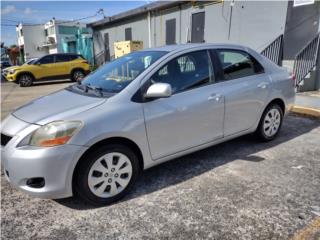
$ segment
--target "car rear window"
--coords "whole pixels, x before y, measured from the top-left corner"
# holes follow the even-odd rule
[[[77,59],[86,59],[81,55],[70,55],[70,61]]]
[[[62,55],[56,55],[56,57],[55,61],[58,62],[66,62],[70,61],[70,56],[68,55],[64,55],[60,54]]]

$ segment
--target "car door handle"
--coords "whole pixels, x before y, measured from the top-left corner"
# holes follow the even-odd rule
[[[209,101],[216,100],[214,101],[219,101],[222,96],[219,94],[211,94],[208,98]]]
[[[260,88],[264,89],[267,88],[268,84],[267,82],[262,82],[258,84],[257,87]]]

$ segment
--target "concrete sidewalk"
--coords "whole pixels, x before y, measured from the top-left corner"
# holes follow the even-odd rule
[[[292,112],[300,114],[310,115],[311,116],[320,118],[320,91],[309,91],[311,92],[307,92],[297,93],[296,96],[295,105],[293,109],[292,108]]]

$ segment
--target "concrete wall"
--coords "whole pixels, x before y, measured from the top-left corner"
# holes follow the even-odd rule
[[[286,1],[236,1],[232,8],[230,1],[225,1],[221,3],[211,3],[205,2],[200,6],[194,6],[190,3],[181,5],[170,9],[162,10],[158,10],[151,13],[151,45],[152,47],[165,45],[166,33],[166,20],[176,18],[176,43],[185,43],[191,40],[191,17],[193,13],[201,12],[205,12],[205,42],[214,43],[228,42],[246,45],[256,50],[261,51],[275,39],[284,32],[288,2]],[[114,53],[113,46],[114,41],[123,41],[125,38],[125,28],[132,27],[132,36],[133,40],[142,40],[144,43],[144,47],[148,47],[149,40],[148,23],[148,18],[147,14],[142,14],[141,16],[109,25],[100,29],[94,29],[94,51],[95,55],[104,50],[104,33],[109,32],[110,51],[111,57]],[[232,14],[230,19],[231,9],[233,8]]]
[[[246,45],[256,50],[261,51],[280,35],[284,33],[285,26],[286,22],[286,16],[288,1],[243,1],[241,2],[236,2],[234,6],[232,20],[231,29],[230,42],[238,43],[244,45]]]
[[[109,34],[110,51],[110,55],[113,56],[114,52],[113,43],[117,41],[125,41],[125,28],[132,27],[132,40],[138,40],[143,41],[144,47],[148,47],[148,25],[147,16],[145,13],[144,15],[134,18],[129,21],[124,21],[120,23],[114,24],[110,27],[99,30],[94,32],[93,36],[94,40],[94,51],[95,55],[99,53],[104,50],[104,34],[107,33]]]
[[[285,45],[284,48],[284,59],[288,60],[290,59],[294,59],[295,57],[300,51],[303,48],[318,34],[319,30],[320,2],[316,1],[312,4],[294,7],[292,1],[290,1],[288,7],[287,19],[286,20],[287,24],[285,29],[284,40]]]
[[[26,61],[32,58],[38,58],[47,54],[49,52],[45,49],[38,49],[37,47],[42,45],[45,40],[46,39],[44,30],[44,26],[40,26],[36,25],[38,26],[23,26],[24,49],[24,53]]]

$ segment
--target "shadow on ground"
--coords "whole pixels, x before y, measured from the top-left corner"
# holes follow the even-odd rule
[[[36,80],[31,87],[42,86],[46,85],[50,85],[66,83],[72,83],[70,84],[75,83],[68,79],[63,79],[61,80],[48,80],[44,81]],[[13,82],[10,82],[4,79],[1,79],[1,83],[4,84],[17,84],[18,87],[18,84]]]
[[[267,159],[254,155],[259,152],[273,147],[277,145],[291,140],[299,136],[307,133],[320,126],[320,119],[312,120],[295,116],[296,117],[290,116],[285,119],[281,132],[278,137],[274,140],[270,142],[258,142],[252,135],[248,135],[193,153],[173,160],[144,171],[136,183],[134,189],[123,199],[120,201],[126,201],[171,186],[195,177],[222,165],[223,165],[238,159],[258,163],[262,161],[267,161]],[[73,209],[82,210],[90,209],[96,207],[85,204],[76,198],[68,198],[56,200],[55,201],[65,206]],[[295,124],[296,121],[299,125]]]

